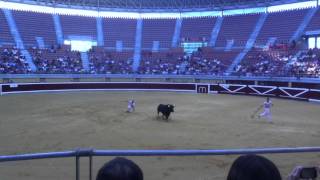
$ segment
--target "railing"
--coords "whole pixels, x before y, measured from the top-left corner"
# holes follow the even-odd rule
[[[17,161],[30,160],[41,159],[56,158],[60,158],[75,157],[76,163],[76,180],[79,180],[80,176],[79,177],[80,159],[82,157],[89,157],[89,180],[92,180],[92,157],[97,156],[200,156],[223,155],[231,155],[254,154],[269,154],[292,153],[299,153],[316,152],[320,152],[320,147],[297,147],[295,148],[265,148],[243,149],[233,149],[211,150],[106,150],[84,149],[80,149],[72,151],[55,152],[41,153],[30,154],[12,155],[6,155],[0,156],[0,162]]]
[[[320,78],[312,77],[287,77],[264,75],[262,74],[258,76],[253,76],[231,75],[175,75],[164,75],[152,74],[148,75],[136,74],[0,74],[0,78],[5,79],[20,79],[37,78],[42,79],[59,78],[63,79],[78,78],[78,79],[85,78],[120,78],[143,79],[187,79],[210,80],[241,80],[264,81],[274,81],[285,82],[283,81],[290,82],[301,82],[318,83],[320,82]]]

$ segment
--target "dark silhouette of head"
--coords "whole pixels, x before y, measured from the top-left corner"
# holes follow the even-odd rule
[[[175,106],[171,104],[166,105],[168,106],[169,112],[174,112],[174,108]]]
[[[281,176],[280,173],[278,169],[273,162],[264,157],[256,155],[244,155],[239,157],[233,162],[228,175],[227,180],[281,180]]]
[[[143,180],[143,173],[139,166],[132,161],[125,158],[118,157],[108,162],[102,167],[100,169],[97,175],[96,180]]]
[[[270,97],[267,97],[267,102],[271,101],[270,100]]]

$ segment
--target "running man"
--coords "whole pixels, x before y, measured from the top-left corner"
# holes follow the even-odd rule
[[[127,109],[128,107],[127,112],[131,112],[130,113],[134,111],[135,111],[135,101],[133,99],[129,99]]]
[[[272,123],[271,116],[271,108],[273,105],[269,97],[267,97],[266,101],[258,108],[262,108],[263,106],[264,110],[262,113],[260,113],[258,117],[260,118],[262,117],[266,118],[269,123]]]

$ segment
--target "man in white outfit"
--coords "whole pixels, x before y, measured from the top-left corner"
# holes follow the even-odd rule
[[[135,111],[135,101],[133,99],[129,99],[128,103],[127,112],[131,112]]]
[[[260,117],[258,118],[264,117],[266,118],[268,122],[272,123],[271,116],[271,108],[273,105],[269,97],[267,97],[267,100],[259,107],[262,108],[263,106],[264,110],[258,117]]]

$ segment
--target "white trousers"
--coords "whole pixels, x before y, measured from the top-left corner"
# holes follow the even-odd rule
[[[271,112],[270,108],[264,108],[264,111],[258,116],[263,117],[265,117],[269,122],[273,121],[271,119]]]
[[[126,111],[130,112],[133,112],[134,110],[134,106],[128,105],[128,110]]]

